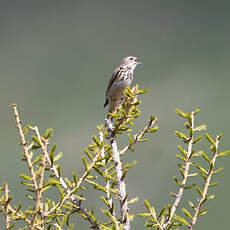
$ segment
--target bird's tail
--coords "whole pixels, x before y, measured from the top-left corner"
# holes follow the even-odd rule
[[[104,106],[105,108],[108,104],[108,99],[106,97],[106,100],[104,104]]]

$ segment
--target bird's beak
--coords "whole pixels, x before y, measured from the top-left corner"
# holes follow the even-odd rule
[[[141,64],[143,63],[139,61],[139,59],[143,59],[143,57],[140,57],[135,60],[135,61],[137,65],[140,64]],[[137,61],[136,62],[136,60],[137,60]]]

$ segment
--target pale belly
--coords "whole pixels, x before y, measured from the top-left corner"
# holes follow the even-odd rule
[[[129,86],[131,83],[131,81],[125,81],[127,82],[122,81],[122,82],[119,83],[119,82],[115,85],[113,85],[110,89],[110,91],[109,91],[107,96],[109,100],[115,101],[113,100],[119,100],[123,95],[123,93],[127,86]]]

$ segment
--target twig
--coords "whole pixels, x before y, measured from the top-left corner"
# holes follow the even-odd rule
[[[163,230],[163,227],[160,222],[159,222],[155,213],[154,214],[152,210],[150,207],[150,212],[155,221],[156,221],[157,227],[159,227],[160,230]]]
[[[23,146],[24,152],[25,157],[31,174],[32,178],[33,185],[35,190],[39,189],[38,188],[37,181],[36,182],[36,177],[31,160],[29,153],[29,150],[27,142],[25,141],[25,137],[23,132],[21,123],[17,109],[17,105],[16,104],[12,104],[13,109],[17,124],[17,127],[19,131],[19,136],[21,140],[21,145]]]
[[[56,224],[52,224],[59,230],[63,230],[62,229],[59,225],[58,223],[54,223]]]
[[[46,163],[47,155],[46,157],[45,152],[47,152],[48,140],[44,139],[43,140],[42,144],[44,148],[44,149],[42,158],[41,163],[40,180],[37,191],[36,192],[36,201],[35,214],[33,218],[35,219],[37,213],[43,213],[42,196],[42,192],[44,180]],[[41,214],[42,222],[42,226],[44,229],[45,225],[44,220],[44,216],[42,215]],[[41,143],[42,140],[41,139],[39,135],[39,142]],[[38,133],[38,129],[36,126],[35,128],[37,131]]]
[[[185,167],[184,172],[184,177],[178,192],[176,195],[176,198],[171,208],[170,216],[169,217],[167,221],[163,226],[163,229],[167,229],[165,228],[170,224],[174,214],[179,205],[180,201],[182,197],[185,185],[186,184],[189,172],[190,164],[191,164],[190,159],[192,152],[192,148],[194,136],[194,119],[195,115],[193,111],[191,114],[191,130],[192,130],[190,138],[188,145],[187,155]]]
[[[6,230],[8,230],[10,226],[10,222],[9,211],[9,190],[8,185],[6,181],[4,181],[4,186],[5,200],[4,204],[5,212],[5,226]]]
[[[10,229],[10,218],[9,214],[11,213],[14,215],[12,216],[17,216],[17,218],[23,220],[28,224],[29,224],[30,226],[31,222],[28,218],[25,218],[25,216],[19,213],[13,208],[11,206],[9,203],[10,202],[9,199],[9,195],[10,189],[9,191],[8,185],[5,179],[4,184],[5,201],[4,207],[5,209],[5,228],[6,230]],[[35,228],[38,229],[40,230],[40,228]]]
[[[44,143],[44,139],[43,137],[42,139],[37,126],[33,127],[30,128],[35,132],[35,133],[41,146],[43,154],[46,158],[49,166],[50,166],[51,172],[52,170],[54,174],[58,179],[61,184],[64,188],[64,189],[68,189],[68,187],[65,182],[63,178],[59,175],[58,171],[54,164],[52,164],[48,153],[47,150],[46,145]]]
[[[134,137],[133,144],[130,143],[130,144],[125,147],[120,151],[120,155],[122,155],[131,148],[131,146],[135,144],[140,141],[147,132],[159,121],[156,119],[152,120],[152,121],[150,120],[148,125],[138,134],[134,135]]]
[[[207,194],[211,179],[212,176],[214,171],[213,169],[216,161],[216,159],[218,155],[218,148],[220,136],[218,135],[217,135],[215,143],[215,147],[214,149],[212,161],[211,160],[212,167],[210,167],[207,177],[206,182],[204,186],[204,188],[202,192],[202,196],[198,203],[197,207],[195,208],[195,212],[190,225],[188,228],[190,230],[192,230],[194,225],[195,225],[201,209],[204,202],[207,198]]]
[[[31,163],[31,158],[29,154],[29,149],[26,141],[25,138],[22,127],[21,123],[17,109],[17,105],[16,104],[12,104],[13,110],[14,110],[14,114],[16,119],[17,127],[19,131],[19,136],[21,140],[21,144],[23,147],[24,151],[24,155],[26,159],[26,161],[30,171],[30,173],[32,177],[33,186],[36,193],[36,207],[40,206],[39,205],[38,201],[40,200],[38,197],[38,185],[36,179],[36,175],[34,171],[32,161]],[[31,222],[31,229],[33,229],[35,222],[37,213],[37,209],[36,211],[33,218]]]
[[[113,200],[112,199],[112,195],[109,189],[110,189],[110,182],[108,178],[106,176],[105,180],[106,186],[105,185],[107,199],[109,206],[109,211],[112,216],[116,226],[116,229],[118,230],[119,228],[118,220],[117,220],[114,208]],[[103,131],[99,132],[99,136],[101,144],[103,141],[103,132],[101,132]],[[106,167],[106,160],[104,159],[103,161],[105,173],[106,173],[107,175],[108,171]],[[105,156],[104,146],[101,150],[101,157],[104,158]]]
[[[18,217],[18,219],[25,221],[29,226],[31,223],[31,221],[22,214],[19,213],[13,208],[9,205],[8,207],[10,212],[14,215]]]
[[[79,212],[79,211],[83,214],[82,216],[85,220],[89,221],[91,225],[90,227],[93,229],[100,230],[100,227],[99,226],[92,218],[89,214],[87,210],[88,209],[83,208],[81,205],[81,201],[79,201],[75,199],[76,200],[72,202],[76,205],[77,205],[77,206],[76,210],[73,210]]]
[[[124,225],[124,230],[130,230],[130,224],[128,212],[128,207],[127,198],[126,187],[122,171],[122,165],[119,152],[117,148],[117,144],[114,137],[113,138],[109,137],[110,143],[112,147],[113,153],[113,160],[115,163],[116,176],[119,189],[120,206],[121,214],[121,221]],[[114,130],[113,125],[110,119],[105,119],[105,123],[107,130]]]

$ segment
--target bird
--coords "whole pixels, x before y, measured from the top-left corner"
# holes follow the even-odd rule
[[[116,111],[117,108],[124,98],[124,91],[128,85],[129,87],[131,83],[132,83],[134,74],[134,71],[137,65],[141,64],[143,64],[137,60],[141,58],[139,58],[134,56],[128,56],[124,58],[123,58],[120,65],[118,65],[116,69],[113,72],[108,84],[106,92],[105,99],[104,107],[108,106],[109,104],[109,108],[108,113],[112,113]]]

